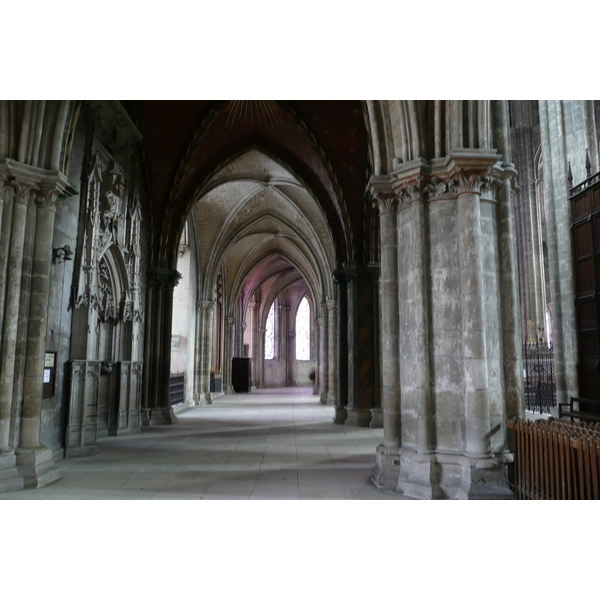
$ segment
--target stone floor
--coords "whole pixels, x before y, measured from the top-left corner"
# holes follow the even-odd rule
[[[97,455],[59,460],[63,479],[43,488],[0,494],[0,499],[122,499],[145,500],[209,499],[216,500],[239,499],[359,499],[363,500],[400,499],[401,495],[376,489],[369,479],[375,458],[375,449],[382,439],[382,429],[359,428],[332,424],[333,408],[321,405],[308,388],[285,388],[254,391],[250,394],[219,397],[212,406],[192,408],[179,413],[177,425],[145,428],[141,434],[101,439]]]

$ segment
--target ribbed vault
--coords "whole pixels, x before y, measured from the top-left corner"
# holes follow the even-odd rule
[[[335,267],[335,245],[324,213],[308,189],[285,167],[258,149],[252,149],[230,162],[208,182],[194,207],[194,231],[198,248],[197,265],[202,277],[199,284],[199,296],[211,300],[218,273],[222,271],[228,287],[228,313],[232,315],[240,292],[246,300],[270,277],[287,270],[295,271],[295,277],[304,279],[314,296],[323,300],[332,294],[331,274]]]

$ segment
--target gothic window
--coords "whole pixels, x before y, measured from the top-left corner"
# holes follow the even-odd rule
[[[296,316],[296,334],[295,338],[296,342],[296,360],[310,360],[310,308],[306,297],[304,297],[299,305]]]
[[[275,358],[275,329],[274,308],[275,302],[271,306],[268,314],[266,323],[265,342],[265,360],[271,360]]]

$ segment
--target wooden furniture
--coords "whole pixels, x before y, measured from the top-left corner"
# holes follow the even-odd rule
[[[531,421],[516,419],[505,424],[514,431],[515,475],[515,499],[536,500],[600,499],[600,423],[572,423],[566,420],[547,420]]]
[[[559,418],[570,418],[572,422],[576,418],[583,421],[600,422],[600,399],[579,398],[571,397],[569,403],[559,403]]]

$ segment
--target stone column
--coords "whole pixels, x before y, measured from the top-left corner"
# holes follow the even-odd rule
[[[245,332],[247,328],[247,322],[245,321],[241,323],[240,330],[240,337],[238,349],[239,355],[240,357],[244,357],[244,348]]]
[[[348,372],[347,303],[346,276],[340,271],[335,271],[334,275],[338,288],[338,304],[332,299],[327,300],[329,315],[329,342],[328,346],[329,354],[329,378],[328,405],[334,404],[335,408],[334,424],[344,424],[347,417]]]
[[[147,274],[146,281],[146,288],[145,309],[146,321],[144,329],[144,339],[143,358],[145,367],[142,374],[142,392],[140,416],[142,426],[148,426],[150,423],[150,410],[153,405],[152,398],[152,391],[158,388],[154,382],[154,377],[155,371],[153,363],[153,359],[155,351],[155,332],[157,325],[153,317],[155,313],[156,294],[154,277]],[[88,349],[86,356],[93,356],[90,352],[90,336],[88,335],[87,343]]]
[[[195,372],[195,395],[194,400],[196,405],[212,404],[212,396],[210,390],[210,369],[211,355],[210,348],[212,337],[212,332],[214,301],[198,300],[196,304],[196,349]]]
[[[321,387],[320,392],[320,404],[327,404],[329,376],[329,363],[328,340],[329,335],[328,314],[327,302],[323,302],[321,305],[320,330],[319,341],[320,339],[319,352],[319,366]]]
[[[153,345],[150,350],[148,369],[151,373],[148,379],[148,404],[144,411],[142,425],[174,424],[178,421],[169,402],[170,384],[171,341],[172,327],[173,290],[181,276],[177,271],[159,268],[149,268],[147,272],[148,294],[153,296],[147,307],[153,312],[148,313],[147,317],[153,328],[152,334],[148,336],[146,340],[153,340]]]
[[[255,387],[259,387],[260,377],[260,348],[259,313],[260,303],[256,301],[251,301],[250,304],[251,316],[250,323],[252,334],[252,346],[251,350],[252,364],[252,382]]]
[[[546,208],[550,291],[552,303],[552,321],[557,403],[564,403],[579,395],[577,364],[578,351],[576,330],[575,297],[570,225],[571,221],[570,207],[568,202],[569,194],[568,172],[570,164],[573,169],[575,185],[585,179],[585,168],[582,162],[583,157],[581,152],[576,153],[574,125],[568,126],[565,120],[565,113],[572,113],[580,101],[547,100],[539,102],[540,129],[542,148],[544,159],[544,181]]]
[[[294,377],[295,349],[296,350],[295,344],[296,334],[292,332],[288,332],[287,352],[286,377],[286,386],[295,386],[296,384]]]
[[[10,245],[9,245],[11,234],[14,187],[8,180],[0,179],[0,264],[4,267],[8,264],[8,258]],[[6,290],[7,286],[6,279],[7,275],[6,268],[1,268],[0,269],[0,290]],[[4,293],[0,293],[0,329],[3,322],[4,309],[6,298]],[[0,343],[2,338],[1,328],[0,330]],[[3,217],[6,211],[6,218]]]
[[[204,400],[207,405],[212,404],[212,394],[210,390],[211,355],[211,344],[213,331],[214,317],[214,310],[215,306],[214,302],[204,303],[204,330],[205,332],[203,340],[204,348],[203,356],[204,356],[202,367],[203,371],[204,388]]]
[[[322,324],[323,320],[321,316],[314,319],[314,328],[315,333],[314,342],[314,353],[315,351],[314,359],[316,364],[315,367],[315,376],[313,390],[314,395],[321,395],[321,356]]]
[[[504,362],[502,305],[498,298],[504,277],[515,285],[516,275],[510,262],[503,273],[500,265],[502,248],[497,189],[506,170],[495,150],[460,150],[451,152],[440,164],[421,160],[401,165],[388,180],[398,196],[398,212],[396,217],[397,265],[389,255],[394,243],[384,244],[392,225],[380,216],[382,242],[381,257],[382,330],[384,393],[384,406],[389,400],[387,382],[395,382],[388,371],[386,329],[395,322],[384,313],[385,304],[397,297],[400,417],[399,448],[397,456],[379,449],[373,476],[378,485],[395,489],[415,498],[456,498],[511,497],[506,480],[506,465],[510,458],[506,452],[503,426],[505,393],[500,375]],[[393,266],[397,266],[397,291],[393,287]],[[393,290],[386,300],[385,289]]]
[[[510,163],[511,155],[507,133],[509,129],[509,116],[507,103],[495,102],[494,107],[500,142],[498,147],[503,159],[503,171],[499,174],[502,178],[498,196],[498,234],[500,242],[500,260],[501,282],[500,290],[502,313],[502,335],[506,420],[524,416],[524,391],[522,355],[522,333],[520,323],[518,284],[515,275],[517,271],[516,230],[513,198],[518,189],[515,184],[517,173],[515,167]],[[505,434],[508,438],[508,448],[512,447],[511,430],[505,430]],[[543,308],[545,329],[545,305]],[[545,298],[545,285],[542,294]]]
[[[205,351],[204,340],[205,331],[203,322],[204,314],[201,300],[196,300],[195,340],[194,369],[193,375],[194,389],[193,397],[195,406],[203,404],[203,371],[202,366],[205,360],[204,351]]]
[[[265,360],[264,356],[265,350],[265,339],[266,329],[265,327],[258,328],[259,348],[259,354],[257,358],[258,380],[258,387],[262,388],[266,388],[265,375]]]
[[[392,190],[387,177],[371,179],[370,186],[373,190],[380,217],[380,251],[381,257],[380,270],[381,340],[381,368],[383,423],[383,442],[377,449],[377,462],[373,472],[373,480],[378,486],[395,488],[398,480],[399,470],[399,450],[401,442],[400,411],[399,332],[398,282],[397,223],[398,199]]]
[[[490,433],[487,360],[486,353],[486,337],[484,313],[483,270],[481,251],[481,231],[480,222],[479,191],[473,188],[462,191],[458,197],[459,239],[459,254],[462,289],[462,313],[464,375],[466,384],[465,397],[465,442],[465,455],[480,458],[490,457]]]
[[[362,427],[367,427],[371,424],[372,410],[375,406],[374,355],[374,328],[373,281],[371,272],[365,267],[360,266],[344,269],[347,283],[347,310],[348,320],[347,341],[348,345],[347,354],[348,373],[347,404],[346,408],[347,414],[346,424]]]
[[[2,262],[6,261],[6,271],[5,286],[1,287],[4,305],[4,319],[0,320],[2,348],[2,360],[0,364],[0,492],[21,489],[24,484],[23,477],[19,475],[16,466],[16,456],[10,442],[11,416],[13,412],[13,386],[15,370],[15,359],[18,330],[24,238],[28,203],[37,186],[27,186],[15,184],[7,187],[5,210],[7,214],[4,223],[3,238],[2,251]]]
[[[50,273],[52,254],[52,245],[56,205],[59,189],[53,186],[42,188],[36,199],[37,208],[35,212],[35,235],[33,255],[24,380],[22,413],[19,448],[16,450],[18,466],[26,487],[41,487],[60,478],[60,472],[54,463],[52,450],[43,446],[40,441],[43,386],[43,379],[50,286]]]
[[[367,268],[371,274],[372,282],[373,308],[373,345],[374,367],[374,404],[371,410],[372,416],[370,424],[370,428],[383,428],[383,413],[382,402],[381,379],[381,350],[380,335],[381,329],[380,300],[379,296],[380,292],[379,285],[380,267],[379,263],[368,263]]]
[[[223,374],[225,390],[225,393],[230,394],[234,393],[232,382],[232,360],[234,356],[235,348],[235,341],[236,333],[235,328],[236,320],[232,317],[227,317],[225,321],[225,343],[226,341],[224,356]]]

